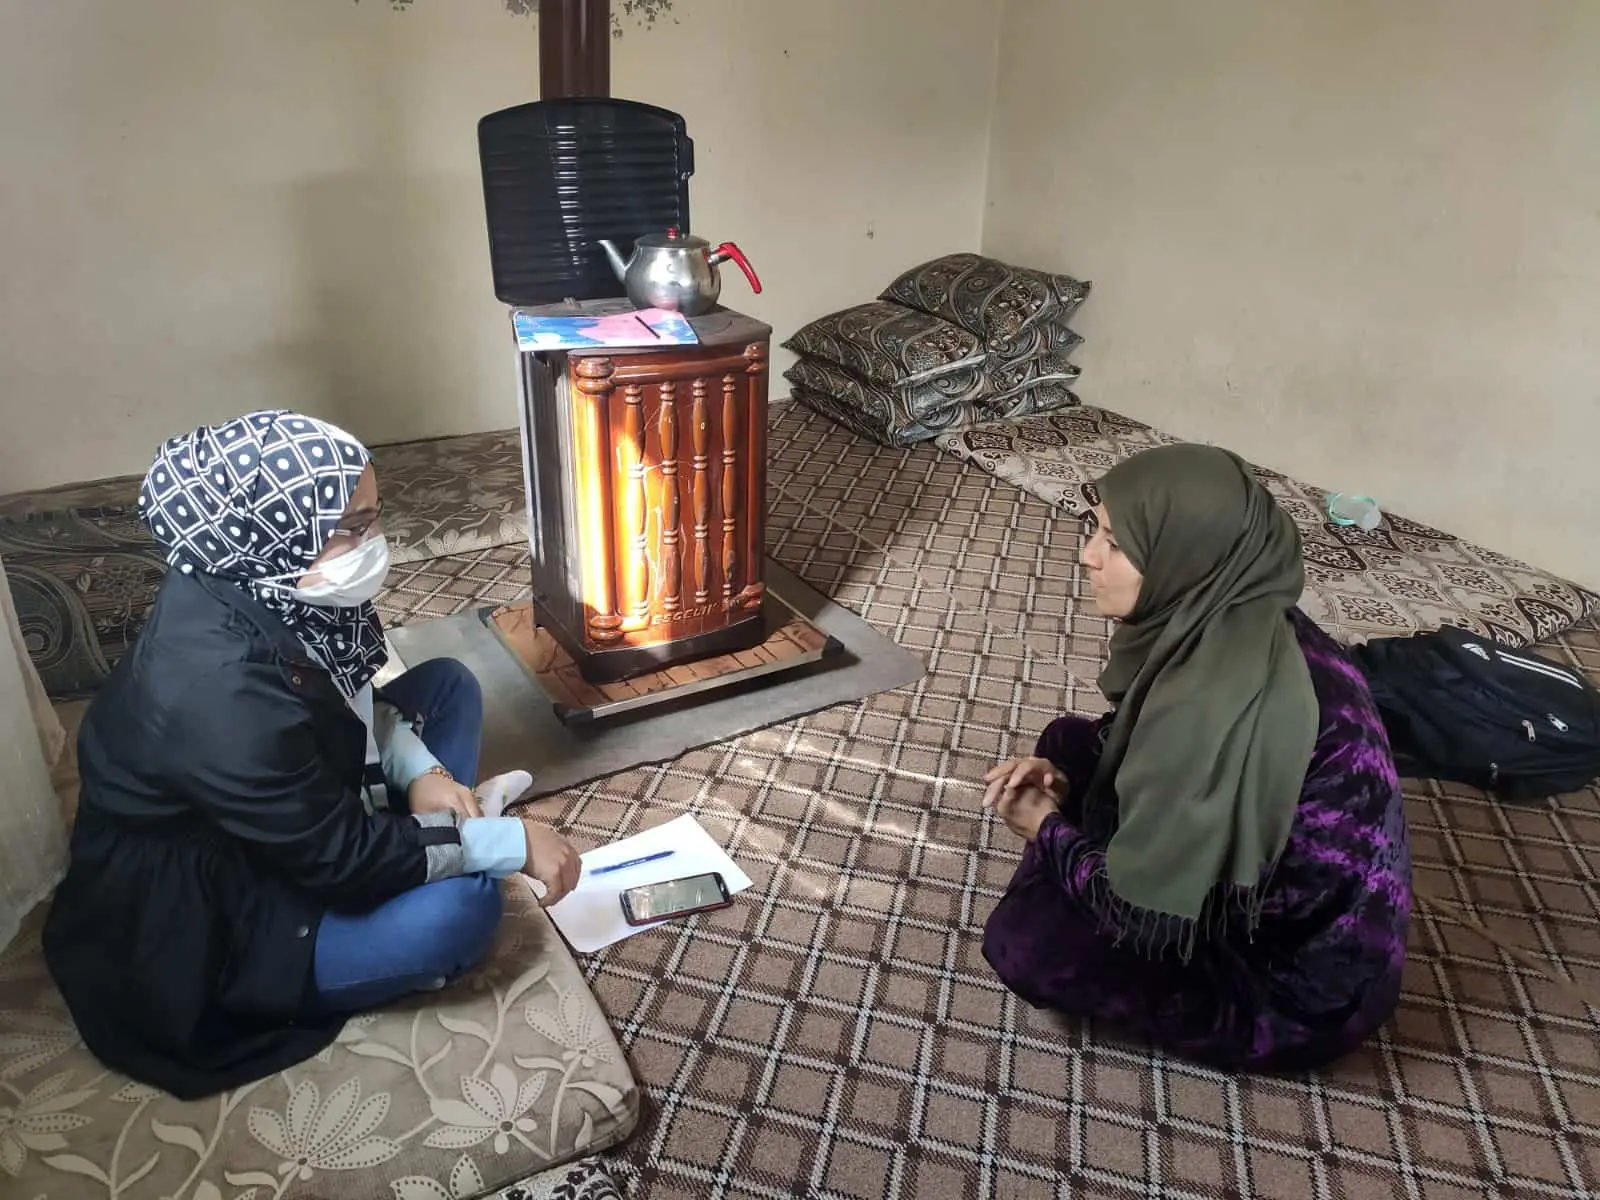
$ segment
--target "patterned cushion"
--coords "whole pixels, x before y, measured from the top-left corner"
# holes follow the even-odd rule
[[[948,403],[938,409],[927,405],[914,388],[888,389],[873,385],[824,360],[802,358],[784,373],[791,384],[791,396],[859,434],[884,445],[901,447],[927,440],[956,424],[961,405]]]
[[[1392,514],[1370,533],[1326,521],[1326,492],[1257,466],[1256,473],[1295,520],[1304,538],[1308,582],[1301,607],[1325,628],[1351,641],[1431,630],[1447,624],[1470,628],[1512,647],[1551,637],[1600,611],[1600,596],[1523,563]],[[1113,465],[1143,450],[1180,440],[1107,410],[1079,407],[1068,412],[1004,422],[939,437],[940,447],[1053,504],[1078,512],[1097,502],[1092,483]]]
[[[1036,353],[1030,356],[1007,359],[992,354],[984,369],[986,392],[995,397],[1002,397],[1024,388],[1042,384],[1074,384],[1081,375],[1081,368],[1067,360],[1070,345],[1065,350]],[[1074,333],[1074,346],[1082,341]],[[1046,411],[1042,407],[1032,411]]]
[[[1044,357],[994,374],[985,368],[977,388],[962,398],[949,399],[927,384],[887,388],[867,382],[829,361],[804,357],[784,373],[793,386],[792,397],[878,443],[895,447],[908,446],[969,425],[1060,408],[1078,403],[1069,386],[1077,376],[1076,367]]]
[[[896,441],[891,419],[887,415],[867,411],[854,401],[836,397],[820,391],[812,391],[798,385],[791,388],[790,398],[848,430],[866,439],[885,446],[900,447],[914,444],[923,438]]]
[[[375,447],[372,453],[385,505],[383,520],[395,564],[424,561],[501,546],[526,543],[528,534],[521,438],[517,429]]]
[[[96,691],[137,636],[153,604],[167,567],[133,504],[34,515],[0,522],[0,557],[4,560],[25,644],[49,696],[59,700],[86,696]]]
[[[510,1200],[520,1192],[522,1200],[624,1200],[623,1194],[602,1158],[593,1157],[550,1170],[519,1182],[517,1187],[501,1194]],[[459,1195],[417,1187],[408,1192],[395,1187],[395,1200],[459,1200]]]
[[[784,345],[797,355],[814,357],[842,367],[868,382],[890,387],[933,382],[952,399],[970,391],[980,383],[979,369],[985,359],[975,335],[944,320],[891,303],[876,301],[824,316],[804,326]]]
[[[623,1055],[573,958],[522,882],[512,882],[500,937],[484,966],[448,989],[351,1019],[333,1046],[289,1071],[207,1100],[183,1102],[106,1070],[84,1049],[38,949],[38,913],[0,959],[0,1181],[5,1196],[175,1196],[185,1200],[232,1200],[281,1196],[469,1200],[553,1166],[625,1140],[638,1118],[640,1094]],[[601,1172],[559,1176],[550,1195],[578,1195],[565,1181],[599,1180],[593,1196],[611,1195]]]
[[[888,286],[881,297],[945,319],[983,338],[985,349],[1011,360],[1054,350],[1067,351],[1079,340],[1065,325],[1090,292],[1091,284],[1063,275],[1012,266],[974,253],[958,253],[938,258],[907,271]]]
[[[988,362],[991,369],[1024,366],[1041,358],[1063,362],[1084,341],[1081,336],[1063,324],[1046,321],[1028,327],[1009,339],[986,339],[984,344],[988,354]]]

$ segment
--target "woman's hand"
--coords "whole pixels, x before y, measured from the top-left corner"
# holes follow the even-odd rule
[[[465,819],[483,816],[478,800],[471,790],[441,771],[429,771],[417,777],[407,788],[408,810],[414,814],[448,811],[454,811]]]
[[[1019,790],[1003,793],[994,809],[1014,833],[1030,842],[1036,839],[1041,825],[1048,816],[1059,811],[1058,803],[1054,794],[1033,786],[1025,786]]]
[[[983,801],[984,808],[994,808],[1006,796],[1031,787],[1053,795],[1057,805],[1066,798],[1068,782],[1051,762],[1041,757],[1026,757],[1009,760],[994,767],[984,776],[984,782],[988,785]]]
[[[527,849],[527,855],[523,873],[544,884],[544,894],[539,896],[541,906],[548,907],[556,904],[577,885],[581,869],[581,863],[577,852],[563,836],[544,824],[523,820]]]

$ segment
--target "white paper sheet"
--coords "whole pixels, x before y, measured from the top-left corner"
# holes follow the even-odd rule
[[[592,953],[649,928],[628,926],[621,909],[620,893],[635,887],[711,872],[721,873],[731,895],[750,888],[752,881],[689,813],[664,824],[582,854],[583,870],[577,887],[547,912],[573,949],[581,953]],[[675,852],[668,858],[601,875],[591,873],[598,868],[666,850]]]

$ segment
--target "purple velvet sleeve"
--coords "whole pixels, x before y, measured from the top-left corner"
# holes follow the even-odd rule
[[[1104,853],[1060,814],[1051,814],[1042,822],[1035,840],[1037,851],[1045,863],[1049,865],[1057,881],[1068,894],[1080,899],[1087,895],[1091,879],[1104,868]]]
[[[1047,726],[1036,743],[1035,756],[1049,760],[1066,776],[1071,790],[1059,813],[1045,818],[1036,840],[1037,853],[1069,900],[1092,918],[1104,933],[1115,939],[1122,934],[1126,926],[1141,919],[1141,910],[1113,900],[1104,882],[1105,847],[1082,829],[1082,806],[1101,756],[1103,731],[1112,713],[1096,720],[1073,716],[1060,717]]]
[[[1106,863],[1104,848],[1071,824],[1061,814],[1051,814],[1041,825],[1034,844],[1041,859],[1068,901],[1091,917],[1101,932],[1116,941],[1132,928],[1150,925],[1159,921],[1159,916],[1116,900],[1104,880]]]
[[[1110,715],[1098,720],[1075,716],[1063,716],[1051,722],[1039,736],[1033,755],[1048,760],[1062,772],[1069,784],[1067,797],[1061,808],[1071,823],[1081,823],[1082,804],[1098,765],[1102,749],[1102,730]]]

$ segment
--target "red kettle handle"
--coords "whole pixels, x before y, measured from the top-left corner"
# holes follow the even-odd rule
[[[740,267],[750,284],[753,292],[759,295],[762,291],[762,285],[745,255],[734,242],[724,242],[716,248],[716,254],[732,260]]]

